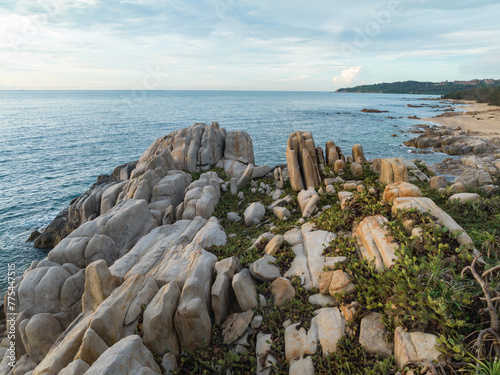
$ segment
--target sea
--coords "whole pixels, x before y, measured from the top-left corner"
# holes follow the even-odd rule
[[[19,277],[33,260],[42,260],[48,253],[34,248],[32,243],[26,241],[32,231],[44,227],[75,198],[87,190],[99,175],[111,173],[116,166],[138,159],[155,139],[177,129],[187,127],[196,122],[210,123],[215,121],[228,130],[245,130],[252,136],[256,164],[278,165],[286,163],[285,152],[289,134],[299,130],[312,132],[316,145],[322,147],[331,139],[348,155],[353,144],[362,143],[366,158],[385,157],[417,157],[432,164],[449,156],[437,153],[415,155],[401,143],[413,135],[401,133],[414,125],[426,122],[407,118],[415,115],[421,118],[435,116],[438,109],[420,105],[438,104],[438,101],[427,101],[420,95],[374,94],[321,92],[193,91],[21,91],[0,91],[0,292],[6,291],[8,271],[14,267]],[[364,107],[389,112],[365,114]]]

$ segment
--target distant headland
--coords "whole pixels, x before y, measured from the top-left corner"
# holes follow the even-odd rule
[[[444,95],[455,91],[473,89],[484,87],[491,87],[500,86],[500,80],[488,79],[473,79],[475,80],[463,81],[454,81],[430,82],[410,81],[374,84],[370,85],[364,85],[347,88],[341,88],[335,91],[337,92],[371,93],[415,94]]]

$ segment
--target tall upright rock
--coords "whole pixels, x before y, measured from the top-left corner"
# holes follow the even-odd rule
[[[293,190],[298,191],[319,185],[320,183],[320,175],[318,167],[318,163],[315,144],[311,132],[305,132],[297,131],[289,136],[287,145],[286,156],[289,173],[290,181]]]

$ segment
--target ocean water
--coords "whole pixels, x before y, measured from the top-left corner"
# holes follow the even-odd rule
[[[218,121],[226,130],[245,130],[252,136],[257,164],[275,165],[285,163],[286,142],[289,134],[297,130],[312,131],[317,146],[332,140],[348,154],[355,143],[362,143],[367,158],[399,156],[415,158],[401,143],[410,136],[398,132],[423,121],[407,119],[411,114],[423,118],[436,115],[435,109],[406,107],[423,103],[422,96],[377,94],[355,94],[320,92],[249,92],[227,91],[155,91],[145,92],[115,91],[0,91],[0,291],[5,290],[8,263],[15,264],[19,276],[32,261],[44,258],[46,253],[25,242],[31,232],[48,224],[72,199],[86,191],[99,175],[111,173],[116,166],[137,159],[155,139],[179,128],[187,127],[193,123]],[[441,154],[425,154],[418,156],[431,164],[448,156]],[[363,107],[390,111],[387,113],[362,113]]]

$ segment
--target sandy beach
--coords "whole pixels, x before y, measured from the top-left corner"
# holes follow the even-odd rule
[[[471,101],[461,101],[449,100],[455,110],[456,115],[449,117],[435,117],[423,119],[423,120],[435,123],[454,129],[459,128],[463,130],[468,130],[472,133],[480,138],[489,139],[500,136],[500,107],[486,104],[487,103],[478,103]],[[467,106],[458,106],[457,104],[462,104],[466,102]]]

